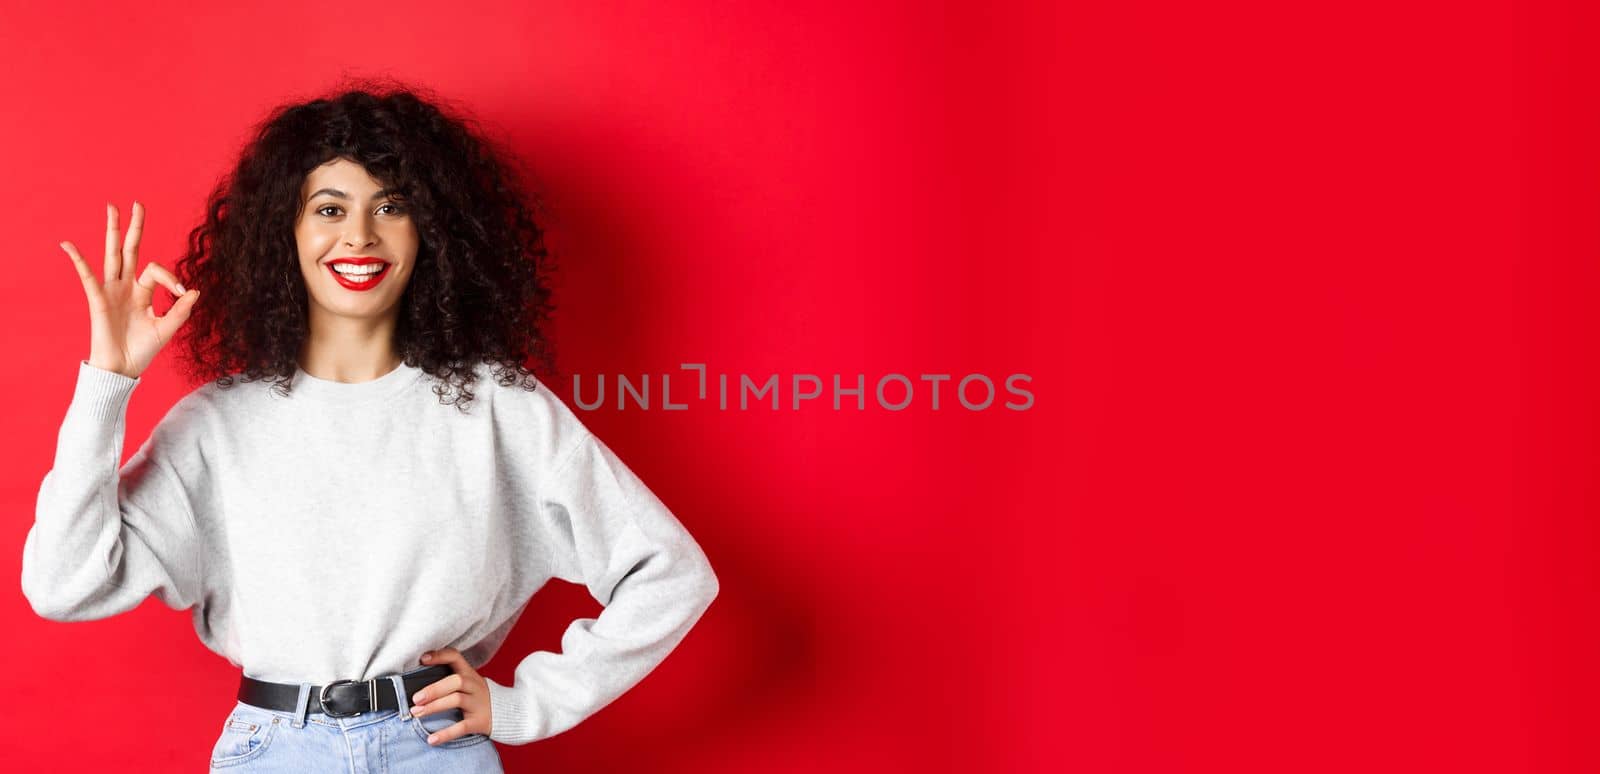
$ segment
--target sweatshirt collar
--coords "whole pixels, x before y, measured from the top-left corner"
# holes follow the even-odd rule
[[[311,375],[297,365],[291,389],[290,399],[301,398],[309,401],[342,403],[389,397],[415,382],[424,373],[423,369],[402,362],[397,368],[378,378],[361,382],[342,382],[319,378]]]

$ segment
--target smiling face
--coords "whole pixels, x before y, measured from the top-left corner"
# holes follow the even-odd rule
[[[398,305],[415,264],[419,244],[418,231],[405,201],[392,195],[360,165],[341,157],[310,171],[301,187],[302,209],[296,220],[295,233],[300,266],[311,303],[311,326],[315,332],[319,320],[329,315],[378,321],[398,315]]]

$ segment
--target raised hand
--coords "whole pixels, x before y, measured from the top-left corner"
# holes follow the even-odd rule
[[[172,340],[189,315],[199,296],[199,289],[184,289],[172,272],[154,261],[148,263],[135,280],[138,250],[144,224],[144,207],[135,200],[132,218],[125,239],[119,240],[117,209],[107,203],[107,224],[103,282],[97,281],[90,268],[72,243],[64,241],[61,245],[75,265],[87,297],[91,323],[91,353],[88,359],[90,365],[137,379],[166,343]],[[157,316],[152,305],[155,287],[158,283],[171,291],[177,299],[165,315]]]

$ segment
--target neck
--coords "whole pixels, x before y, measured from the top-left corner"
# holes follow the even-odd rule
[[[302,346],[298,358],[300,367],[313,377],[340,382],[365,382],[384,376],[400,366],[402,359],[394,345],[394,321],[392,317],[379,321],[335,317],[313,321],[310,335]]]

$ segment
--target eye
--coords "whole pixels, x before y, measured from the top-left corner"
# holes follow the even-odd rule
[[[399,215],[407,213],[407,209],[402,205],[393,202],[389,202],[379,207],[380,211],[384,208],[392,208],[395,214]],[[325,217],[333,217],[335,214],[326,212],[327,210],[342,211],[342,208],[334,205],[325,205],[315,210],[316,213]]]

